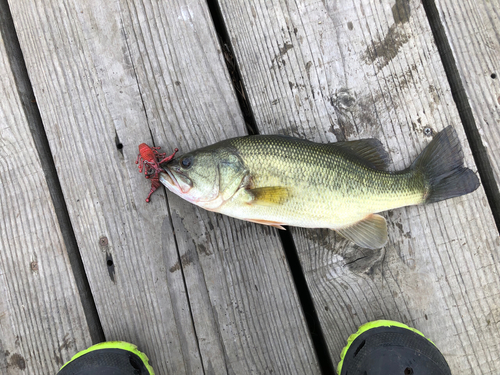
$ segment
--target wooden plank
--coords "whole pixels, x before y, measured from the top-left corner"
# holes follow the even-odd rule
[[[6,30],[6,15],[2,6],[0,34],[0,202],[2,214],[0,220],[0,372],[8,375],[21,374],[55,374],[61,366],[74,352],[76,348],[91,345],[91,338],[64,242],[40,160],[31,134],[25,109],[21,100],[13,70],[18,71],[18,61],[9,59],[7,47],[15,34],[14,29]]]
[[[389,151],[395,171],[408,166],[429,141],[431,136],[451,123],[457,129],[464,148],[466,165],[475,168],[423,8],[419,1],[371,1],[349,2],[312,0],[265,2],[236,2],[221,0],[220,5],[251,106],[261,133],[283,133],[321,142],[373,137],[380,139]],[[329,230],[291,229],[333,362],[338,362],[340,352],[348,336],[362,323],[381,318],[401,321],[422,330],[436,343],[447,359],[453,373],[495,374],[500,364],[498,313],[500,309],[498,266],[500,241],[484,191],[481,187],[473,194],[427,206],[409,207],[385,213],[389,228],[389,243],[380,251],[366,251],[355,247]]]
[[[142,179],[134,165],[137,149],[126,136],[149,140],[147,129],[139,125],[146,123],[132,66],[127,52],[125,36],[121,34],[120,7],[116,2],[92,8],[90,3],[68,4],[64,7],[44,2],[32,3],[14,2],[10,4],[19,38],[58,172],[73,226],[96,305],[107,340],[125,340],[133,343],[146,352],[158,373],[186,373],[186,366],[196,370],[201,367],[197,356],[193,329],[189,319],[175,320],[162,252],[163,245],[154,229],[162,223],[166,203],[157,198],[149,207],[144,202]],[[186,299],[179,299],[179,309],[189,310]],[[183,353],[181,343],[193,353]],[[123,149],[117,149],[117,142],[123,142]],[[126,130],[128,124],[133,128],[129,134]]]
[[[463,111],[467,121],[478,130],[472,132],[475,137],[483,157],[479,162],[483,168],[484,172],[491,181],[491,197],[496,205],[496,211],[500,211],[500,161],[498,155],[500,155],[500,54],[500,14],[497,1],[467,1],[458,3],[445,0],[437,0],[431,10],[435,12],[436,21],[439,22],[451,48],[447,53],[447,62],[452,65],[449,69],[458,75],[456,79],[461,81],[457,86],[457,96],[468,104]],[[497,225],[500,225],[500,217],[497,215]]]
[[[189,2],[76,1],[60,6],[58,2],[36,1],[31,3],[11,2],[14,19],[56,163],[71,218],[106,337],[134,342],[146,352],[158,373],[205,374],[265,372],[312,374],[319,372],[303,316],[277,233],[255,225],[243,224],[203,212],[169,194],[166,201],[163,189],[154,195],[150,204],[144,202],[149,186],[134,164],[138,143],[158,144],[168,151],[178,146],[183,152],[227,137],[244,134],[244,124],[232,91],[206,5]]]

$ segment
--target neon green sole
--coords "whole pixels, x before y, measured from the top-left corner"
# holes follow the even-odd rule
[[[60,371],[67,365],[71,362],[84,355],[90,352],[103,349],[120,349],[128,351],[138,356],[144,364],[150,375],[156,375],[153,369],[149,363],[148,357],[143,353],[139,351],[136,345],[127,342],[121,341],[108,341],[106,342],[99,343],[79,352],[72,357],[70,361],[63,365],[59,371]]]
[[[350,346],[355,339],[363,333],[371,329],[378,327],[389,327],[394,326],[407,329],[412,331],[420,335],[425,338],[424,334],[414,328],[408,326],[402,323],[396,321],[386,320],[376,320],[364,324],[359,327],[357,332],[349,336],[346,346],[343,349],[340,356],[341,359],[337,367],[337,374],[340,375],[345,356]],[[429,341],[434,345],[435,345],[432,341],[426,338]]]

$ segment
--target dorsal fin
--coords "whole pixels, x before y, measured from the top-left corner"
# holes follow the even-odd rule
[[[330,145],[339,147],[350,154],[355,156],[367,163],[370,167],[381,170],[386,170],[389,165],[389,156],[382,144],[378,139],[371,138],[365,139],[350,141],[333,143]]]

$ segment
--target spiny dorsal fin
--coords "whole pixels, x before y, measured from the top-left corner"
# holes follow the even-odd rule
[[[278,186],[271,187],[263,187],[246,190],[251,194],[253,198],[250,204],[255,204],[268,206],[275,205],[283,204],[289,197],[289,192],[287,188]]]
[[[378,139],[371,138],[369,139],[365,139],[350,141],[333,143],[332,146],[337,146],[348,152],[352,155],[354,155],[366,162],[370,167],[381,170],[386,170],[390,162],[389,156],[382,144]]]
[[[363,248],[372,249],[378,249],[382,247],[386,244],[388,239],[387,230],[387,224],[385,218],[377,214],[370,214],[363,220],[347,228],[336,230],[341,235]]]

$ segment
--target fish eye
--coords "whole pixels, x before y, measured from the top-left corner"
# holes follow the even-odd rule
[[[189,169],[192,165],[192,156],[186,156],[188,157],[184,157],[180,162],[181,166],[185,169]]]

